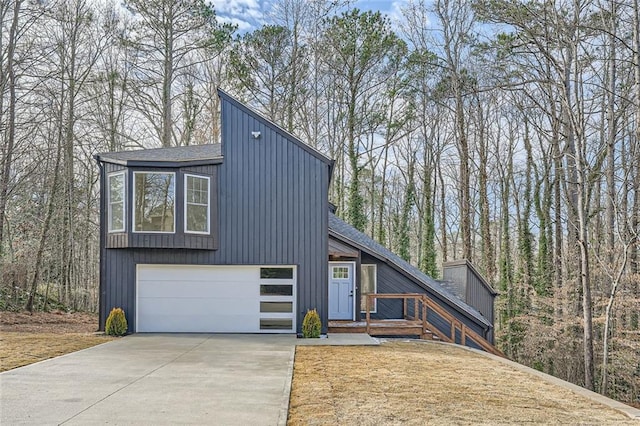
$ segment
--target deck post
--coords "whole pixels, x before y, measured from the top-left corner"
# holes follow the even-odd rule
[[[403,318],[406,319],[407,319],[408,311],[408,306],[407,304],[408,302],[406,297],[403,297]]]
[[[451,339],[454,344],[455,342],[455,320],[452,316],[450,320],[451,324]]]
[[[370,332],[370,304],[371,306],[370,300],[372,296],[371,294],[367,294],[366,299],[366,333],[369,334]]]
[[[419,313],[418,298],[416,297],[414,297],[414,319],[417,320],[419,319]]]
[[[426,327],[427,321],[427,306],[424,299],[422,301],[422,322],[423,334],[426,332],[427,326]]]
[[[466,346],[466,328],[465,324],[461,324],[461,345]]]

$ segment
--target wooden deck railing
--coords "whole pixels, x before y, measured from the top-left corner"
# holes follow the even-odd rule
[[[487,352],[503,357],[506,357],[503,353],[485,339],[456,318],[434,301],[424,294],[414,293],[402,293],[392,294],[389,293],[385,294],[368,294],[366,297],[366,329],[369,334],[371,327],[376,321],[371,319],[370,309],[374,304],[376,299],[403,299],[403,320],[412,321],[421,323],[423,332],[428,331],[437,336],[440,340],[451,343],[456,343],[456,331],[460,331],[460,344],[466,346],[467,340],[470,340]],[[445,333],[429,322],[428,319],[429,309],[451,325],[449,333]],[[409,300],[413,300],[413,315],[410,315],[409,306]]]

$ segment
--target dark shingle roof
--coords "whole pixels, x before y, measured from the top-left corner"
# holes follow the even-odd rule
[[[208,144],[204,145],[195,145],[187,146],[126,151],[103,153],[97,155],[96,159],[100,161],[129,166],[151,166],[155,165],[162,166],[182,166],[186,164],[209,164],[219,162],[222,160],[221,144]]]
[[[476,319],[487,326],[493,326],[481,313],[461,300],[435,280],[424,273],[366,235],[340,219],[333,214],[329,212],[329,231],[336,236],[374,256],[386,262],[395,269],[406,274],[423,287],[432,291],[456,306],[459,310]]]

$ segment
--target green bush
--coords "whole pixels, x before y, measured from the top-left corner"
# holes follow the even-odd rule
[[[308,310],[303,320],[302,329],[302,333],[304,338],[319,338],[321,331],[321,321],[316,309]]]
[[[105,330],[106,335],[123,336],[126,332],[128,327],[127,322],[124,311],[120,308],[113,308],[110,313],[106,321]]]

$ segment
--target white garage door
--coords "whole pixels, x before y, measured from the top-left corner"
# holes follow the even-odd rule
[[[212,266],[190,265],[137,265],[137,332],[226,332],[249,333],[295,333],[295,311],[296,271],[294,266]]]

